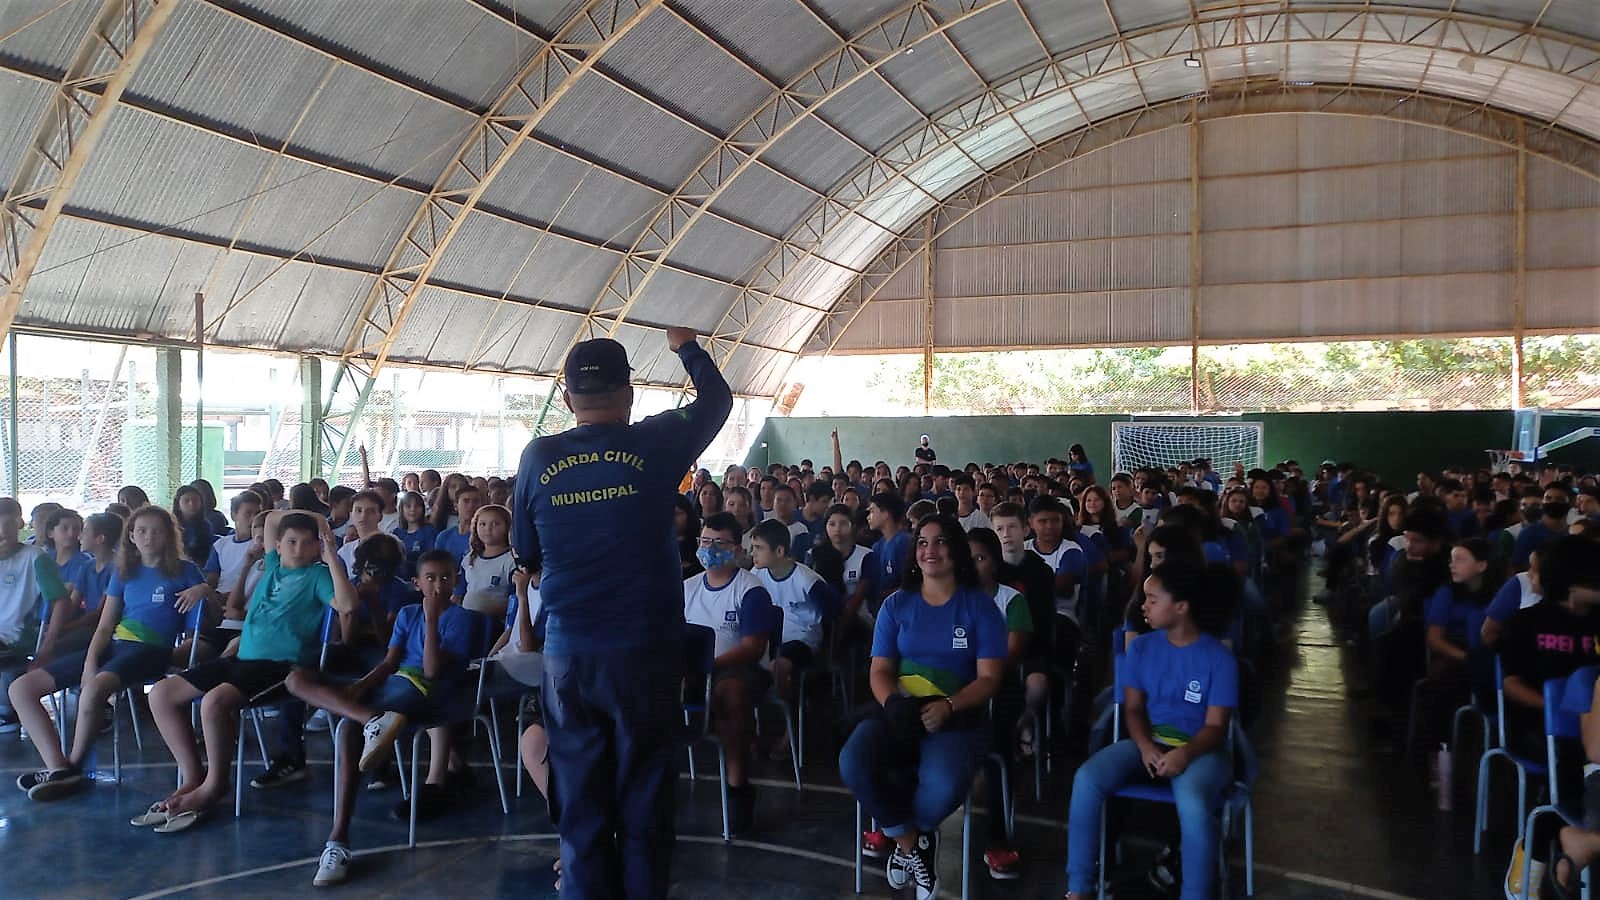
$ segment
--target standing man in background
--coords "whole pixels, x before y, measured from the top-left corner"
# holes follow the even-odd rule
[[[562,897],[666,900],[673,843],[673,790],[682,732],[679,686],[682,675],[683,587],[675,529],[675,493],[681,476],[715,437],[732,409],[731,390],[691,328],[668,328],[665,336],[690,376],[698,398],[688,405],[629,425],[633,396],[626,350],[616,341],[601,338],[576,344],[565,362],[563,399],[577,421],[571,431],[532,440],[521,459],[514,500],[514,548],[522,566],[543,570],[540,591],[547,616],[543,693],[549,742],[551,812],[561,836]]]

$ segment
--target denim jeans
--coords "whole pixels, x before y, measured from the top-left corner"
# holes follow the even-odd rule
[[[1211,896],[1220,848],[1220,808],[1223,795],[1232,777],[1231,765],[1224,752],[1212,752],[1192,761],[1182,774],[1171,780],[1181,831],[1182,900],[1207,900]],[[1078,769],[1073,783],[1069,810],[1067,868],[1068,891],[1081,893],[1093,890],[1102,812],[1107,799],[1121,787],[1149,780],[1138,747],[1132,740],[1122,740],[1096,753]]]
[[[879,719],[868,719],[858,725],[841,751],[839,762],[842,781],[883,832],[890,837],[901,837],[914,827],[920,834],[936,831],[943,820],[964,802],[977,768],[983,762],[987,749],[990,728],[987,723],[973,728],[929,734],[921,740],[916,761],[897,759],[892,747],[887,723]]]

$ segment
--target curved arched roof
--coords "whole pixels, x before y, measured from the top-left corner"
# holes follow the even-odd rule
[[[338,0],[15,0],[0,6],[0,102],[10,126],[0,137],[0,177],[7,183],[0,323],[81,333],[192,338],[194,292],[203,292],[207,341],[340,356],[368,372],[389,361],[535,374],[553,372],[574,340],[609,333],[630,347],[642,383],[682,383],[656,332],[675,323],[703,329],[738,392],[773,395],[798,352],[827,344],[819,330],[907,230],[984,178],[1068,135],[1168,109],[1180,98],[1337,93],[1437,97],[1457,128],[1514,128],[1531,149],[1591,172],[1600,140],[1600,19],[1591,0],[1418,0],[1412,3],[1146,0]]]

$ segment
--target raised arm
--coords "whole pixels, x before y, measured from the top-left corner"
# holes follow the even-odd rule
[[[833,429],[831,433],[831,442],[833,469],[836,476],[844,473],[845,469],[843,461],[838,429]]]
[[[696,332],[691,328],[673,327],[666,330],[669,348],[678,355],[696,391],[696,400],[675,412],[691,426],[687,442],[692,449],[690,457],[697,456],[713,440],[732,410],[733,401],[731,389],[709,354],[696,341]]]

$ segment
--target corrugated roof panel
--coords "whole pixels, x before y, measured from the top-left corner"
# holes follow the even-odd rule
[[[683,0],[674,4],[674,9],[772,77],[778,84],[786,84],[838,46],[839,41],[834,33],[793,0]]]
[[[487,337],[479,350],[480,355],[479,366],[514,372],[546,373],[560,370],[560,361],[547,359],[563,353],[583,323],[583,318],[525,305],[512,303],[502,305],[496,317],[494,329],[497,333]]]
[[[1600,266],[1600,208],[1532,212],[1528,217],[1528,266],[1534,268],[1585,267]]]
[[[764,159],[780,171],[820,192],[829,192],[869,159],[858,147],[847,142],[816,122],[802,119],[764,154]]]
[[[0,184],[11,185],[24,155],[34,138],[35,132],[52,94],[50,86],[41,82],[0,72],[0,109],[5,110],[11,126],[0,130]],[[0,53],[4,53],[5,45],[0,44]]]
[[[539,42],[533,36],[472,3],[440,3],[435,0],[340,0],[336,4],[318,0],[228,0],[229,4],[250,10],[251,14],[347,50],[357,58],[398,74],[475,108],[485,108],[532,55]]]
[[[921,40],[914,48],[914,53],[901,52],[889,58],[879,67],[879,71],[926,114],[935,115],[978,93],[984,86],[944,35]]]
[[[1592,39],[1600,39],[1600,18],[1591,0],[1553,0],[1542,13],[1540,20],[1542,26],[1560,32],[1577,35]],[[1510,6],[1510,17],[1515,18],[1517,13],[1526,14],[1526,7],[1518,3],[1499,0],[1493,5],[1503,9]],[[1477,3],[1462,3],[1467,7],[1475,7]]]
[[[684,268],[730,282],[743,281],[760,261],[766,257],[775,242],[768,238],[713,218],[701,217],[683,236],[668,258],[672,262]]]
[[[911,128],[926,120],[925,115],[905,100],[876,74],[867,74],[818,107],[820,116],[865,147],[878,151],[901,139]]]
[[[494,301],[461,296],[428,286],[417,296],[402,327],[394,336],[390,351],[390,359],[397,362],[425,362],[445,365],[462,363],[495,305]]]
[[[922,319],[924,304],[921,300],[898,300],[876,299],[864,305],[837,342],[836,349],[841,351],[852,350],[904,349],[921,347],[923,331]]]
[[[563,101],[553,106],[536,131],[540,136],[562,145],[571,145],[585,156],[603,161],[618,171],[658,184],[678,184],[708,155],[713,142],[701,132],[596,75],[588,72],[573,85]]]
[[[620,259],[620,255],[601,251],[552,235],[537,236],[530,233],[516,249],[516,260],[521,266],[512,286],[511,295],[523,299],[535,299],[551,304],[587,313],[601,294],[603,287],[612,276]]]
[[[1533,271],[1528,273],[1527,325],[1532,328],[1572,328],[1592,332],[1595,323],[1600,320],[1600,267],[1580,270]]]
[[[316,257],[371,268],[382,268],[422,200],[419,195],[397,189],[389,189],[328,170],[288,160],[279,160],[271,178],[250,203],[245,203],[249,213],[237,235],[245,246],[272,247],[290,253],[305,251]]]
[[[76,54],[84,36],[92,25],[102,5],[98,0],[10,0],[0,4],[0,34],[6,37],[0,44],[0,57],[12,57],[33,64],[29,68],[41,68],[55,72],[64,72]]]
[[[817,10],[845,35],[854,36],[870,25],[882,19],[904,4],[900,0],[813,0],[810,5]]]
[[[1232,285],[1202,289],[1202,338],[1208,340],[1245,340],[1326,336],[1377,337],[1448,332],[1503,331],[1510,327],[1510,304],[1503,302],[1509,291],[1509,276],[1501,274],[1461,274],[1406,278],[1356,279],[1287,285]]]
[[[1058,0],[1020,0],[1020,6],[1027,11],[1029,19],[1053,54],[1059,54],[1097,42],[1113,35],[1112,24],[1103,5],[1094,3],[1065,3]]]
[[[779,348],[792,352],[798,352],[826,315],[823,311],[773,298],[764,303],[750,325],[746,339],[753,343]]]
[[[1092,151],[1025,183],[1020,190],[1026,193],[1044,193],[1067,189],[1086,188],[1189,179],[1189,136],[1184,128],[1171,128],[1133,138],[1129,141]],[[1260,117],[1263,122],[1270,121],[1275,117]],[[1210,175],[1210,170],[1202,167],[1202,171]]]
[[[752,165],[726,186],[711,209],[733,220],[749,224],[768,234],[785,235],[801,222],[814,206],[817,197],[802,187],[782,178],[769,169]]]
[[[454,107],[391,86],[346,66],[339,66],[324,85],[294,135],[294,145],[335,160],[346,161],[388,177],[432,186],[476,123],[474,117]]]
[[[508,290],[513,284],[542,285],[547,291],[569,271],[590,273],[582,287],[585,293],[591,287],[598,290],[593,273],[604,270],[607,274],[621,257],[565,238],[475,212],[469,215],[433,271],[436,283],[464,286],[497,295]],[[541,291],[525,296],[529,299],[548,299],[548,293]]]
[[[630,243],[661,198],[653,192],[536,142],[525,142],[517,149],[483,197],[481,208],[502,211],[509,215],[547,223],[556,222],[595,239]],[[590,198],[604,195],[604,205]]]
[[[643,322],[691,327],[705,333],[718,326],[739,291],[737,287],[716,284],[668,270],[660,270],[653,276],[634,302],[629,314],[630,318]]]
[[[730,133],[771,94],[771,85],[669,13],[657,12],[621,38],[606,57],[606,70],[637,90],[652,96],[715,132]]]
[[[588,4],[586,0],[474,0],[496,11],[505,18],[545,36],[553,36],[567,20]]]
[[[1184,0],[1108,0],[1109,9],[1119,30],[1125,33],[1150,26],[1167,23],[1187,21],[1190,15],[1190,8]]]
[[[948,38],[986,81],[992,84],[1043,64],[1045,51],[1028,27],[1017,7],[1008,4],[958,24],[947,32]]]
[[[1527,204],[1531,210],[1592,207],[1600,207],[1600,180],[1582,175],[1552,161],[1530,155],[1527,164]]]
[[[217,342],[312,352],[340,353],[374,280],[369,276],[293,263],[284,266],[276,261],[234,254],[219,267],[207,297],[208,317],[235,302],[239,304],[228,313],[210,339]]]
[[[258,150],[125,108],[114,109],[105,133],[70,197],[71,206],[128,221],[229,239],[244,213],[246,202],[266,168],[269,158]]]
[[[18,316],[20,322],[123,336],[160,329],[173,307],[188,311],[188,322],[192,324],[193,293],[204,286],[206,276],[220,254],[217,249],[155,236],[142,235],[66,217],[59,220],[32,277]],[[177,338],[181,334],[157,332]]]

